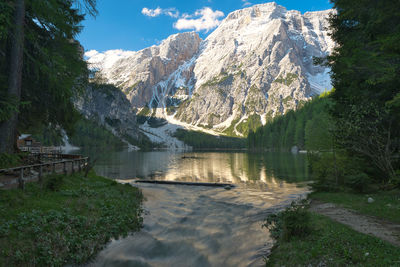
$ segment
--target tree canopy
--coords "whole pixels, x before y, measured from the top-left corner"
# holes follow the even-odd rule
[[[332,114],[336,123],[337,129],[338,142],[345,148],[352,152],[364,156],[370,160],[385,174],[390,177],[395,177],[395,167],[399,162],[400,136],[400,114],[399,110],[400,102],[400,1],[378,0],[362,0],[358,1],[346,0],[332,0],[337,12],[330,17],[330,23],[332,30],[332,37],[337,45],[332,55],[328,57],[328,64],[332,69],[332,76],[333,84],[336,89],[332,96],[334,103]]]
[[[45,0],[5,0],[0,3],[0,103],[0,124],[3,124],[18,112],[18,121],[17,128],[21,131],[33,131],[44,126],[50,125],[59,130],[64,129],[68,132],[72,131],[73,125],[78,118],[78,114],[73,107],[72,96],[80,92],[87,80],[87,67],[83,57],[83,49],[75,39],[76,35],[82,30],[81,23],[86,14],[96,15],[95,0],[77,1]],[[24,9],[22,24],[23,34],[23,59],[20,82],[20,94],[10,94],[8,82],[11,78],[10,67],[14,59],[11,52],[15,44],[15,30],[18,26],[15,17],[22,4]]]

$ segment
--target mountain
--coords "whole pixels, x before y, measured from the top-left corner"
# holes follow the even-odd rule
[[[105,127],[122,140],[127,143],[130,143],[126,139],[133,140],[140,140],[141,138],[137,125],[137,120],[136,115],[131,106],[130,103],[119,89],[111,85],[107,85],[89,84],[83,94],[81,94],[74,99],[74,103],[76,108],[85,118]],[[133,142],[137,145],[137,141]]]
[[[204,40],[200,39],[197,33],[191,32],[181,33],[170,36],[158,46],[153,46],[136,52],[130,51],[112,50],[101,53],[92,50],[85,54],[92,70],[94,81],[113,84],[125,94],[135,112],[141,116],[163,119],[170,124],[157,123],[155,128],[146,121],[141,128],[154,134],[158,132],[170,132],[176,129],[171,126],[182,125],[187,128],[198,129],[214,134],[223,133],[230,135],[245,136],[249,130],[264,124],[276,116],[297,108],[314,95],[331,88],[329,69],[313,65],[313,57],[324,57],[332,51],[334,44],[329,35],[327,18],[332,10],[302,13],[293,10],[289,11],[275,3],[267,3],[235,11],[229,14],[222,22],[217,29]]]

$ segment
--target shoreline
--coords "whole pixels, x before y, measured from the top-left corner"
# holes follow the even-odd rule
[[[18,189],[0,190],[0,245],[2,249],[0,253],[0,266],[63,266],[67,264],[84,264],[91,260],[113,238],[118,238],[141,229],[143,223],[142,212],[143,195],[139,189],[128,184],[122,184],[104,177],[98,176],[91,171],[86,179],[81,172],[70,175],[50,175],[45,177],[43,183],[28,183],[24,191]]]
[[[311,233],[304,237],[294,237],[287,241],[277,240],[267,257],[266,266],[314,266],[347,265],[378,266],[394,266],[400,264],[400,248],[395,245],[369,234],[362,233],[350,226],[335,220],[325,214],[321,213],[314,207],[309,209]],[[400,197],[396,201],[395,195],[400,194],[397,190],[392,192],[378,192],[374,194],[359,194],[338,192],[334,193],[321,192],[308,194],[308,199],[324,203],[325,206],[335,207],[354,214],[354,216],[359,216],[363,223],[369,222],[362,220],[367,216],[373,220],[395,224],[400,222],[400,214],[391,211],[400,208]],[[372,196],[376,201],[372,204],[367,202],[367,198]]]

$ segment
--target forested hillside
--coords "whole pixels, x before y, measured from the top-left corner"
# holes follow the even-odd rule
[[[231,137],[227,136],[214,136],[206,133],[195,131],[190,131],[182,129],[178,129],[175,133],[174,136],[188,145],[196,149],[242,149],[246,147],[246,143],[244,138]]]
[[[277,117],[272,121],[264,126],[259,128],[254,132],[250,132],[247,139],[249,149],[256,150],[288,150],[295,145],[300,149],[311,150],[326,150],[331,148],[332,144],[332,136],[333,124],[330,116],[327,111],[332,104],[332,100],[328,97],[329,93],[325,93],[309,102],[305,103],[304,106],[296,111],[290,111],[284,115]]]

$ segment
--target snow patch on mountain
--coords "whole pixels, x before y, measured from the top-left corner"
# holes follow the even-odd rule
[[[287,9],[274,3],[266,3],[238,10],[229,14],[214,31],[205,40],[201,40],[197,33],[193,32],[180,33],[172,35],[158,45],[135,52],[131,51],[113,50],[102,53],[95,51],[88,51],[85,55],[92,69],[96,71],[95,78],[107,83],[111,83],[121,89],[137,113],[149,108],[149,115],[165,120],[170,124],[194,130],[198,130],[216,135],[231,131],[238,136],[244,136],[240,129],[247,129],[249,120],[264,125],[273,117],[297,108],[299,104],[309,100],[312,96],[332,88],[328,68],[313,65],[313,57],[325,57],[331,53],[335,45],[329,35],[327,18],[333,10],[301,13],[302,12]],[[168,139],[168,133],[174,129],[163,126],[151,129],[151,125],[145,124],[141,128],[155,136],[161,131],[157,140],[162,137],[173,146],[181,146]]]

